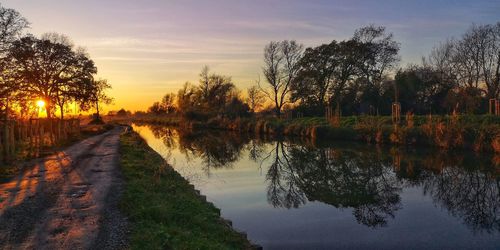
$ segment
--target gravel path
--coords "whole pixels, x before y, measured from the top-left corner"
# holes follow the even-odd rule
[[[110,131],[84,140],[54,155],[32,161],[31,168],[21,175],[7,183],[0,184],[0,249],[121,249],[126,247],[126,218],[119,212],[118,205],[123,186],[119,165],[119,137],[124,128],[118,127]]]

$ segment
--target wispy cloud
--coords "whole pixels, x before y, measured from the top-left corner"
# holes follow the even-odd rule
[[[32,1],[4,0],[1,4],[19,10],[32,24],[31,33],[40,34],[51,30],[70,35],[76,44],[85,46],[98,65],[101,77],[108,78],[113,84],[117,100],[136,87],[144,88],[149,86],[156,91],[147,90],[147,99],[154,95],[162,96],[162,85],[171,88],[188,80],[195,82],[201,67],[206,64],[213,66],[214,70],[232,76],[237,85],[243,88],[252,83],[261,70],[263,46],[271,40],[295,39],[307,46],[313,46],[333,40],[342,40],[350,37],[356,28],[372,23],[385,26],[401,44],[402,64],[418,60],[421,56],[426,55],[433,46],[448,37],[460,35],[472,23],[491,23],[499,21],[500,2],[493,0],[443,0],[439,1],[429,0],[410,1],[392,0],[379,1],[319,0],[312,1],[294,0],[221,0],[213,1],[179,0],[160,1],[150,0],[135,1],[131,0],[98,0],[76,1],[42,0]],[[137,109],[145,107],[129,103]]]

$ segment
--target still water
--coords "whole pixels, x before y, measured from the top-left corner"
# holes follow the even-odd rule
[[[423,149],[411,150],[378,147],[373,145],[305,141],[296,139],[278,139],[254,137],[219,131],[189,132],[167,127],[134,125],[134,129],[183,176],[187,179],[220,209],[223,217],[233,221],[233,226],[239,230],[247,232],[249,239],[267,249],[331,249],[335,248],[460,249],[500,249],[500,158],[492,156],[479,156],[463,153],[447,153]]]

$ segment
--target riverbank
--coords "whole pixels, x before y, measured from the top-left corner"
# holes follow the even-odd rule
[[[252,245],[243,234],[236,232],[225,222],[220,217],[220,210],[212,204],[205,201],[189,183],[179,174],[157,153],[150,148],[147,144],[137,133],[131,131],[120,136],[120,151],[121,157],[120,162],[125,180],[125,187],[121,207],[129,219],[130,227],[129,244],[132,249],[251,249]]]
[[[430,146],[445,149],[469,149],[478,152],[493,152],[500,153],[500,117],[487,115],[441,116],[419,116],[403,117],[401,122],[397,126],[393,125],[391,117],[385,116],[360,116],[342,117],[338,123],[334,124],[321,117],[290,119],[262,118],[248,118],[231,120],[225,119],[212,119],[206,122],[184,122],[175,117],[144,117],[131,119],[135,121],[161,125],[185,127],[191,129],[204,128],[230,130],[242,132],[274,135],[281,136],[297,136],[306,137],[314,140],[319,139],[357,141],[365,142],[371,144],[387,144],[403,146]]]

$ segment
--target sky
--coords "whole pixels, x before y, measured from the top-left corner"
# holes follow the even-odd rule
[[[98,77],[107,79],[113,87],[109,94],[116,100],[107,110],[123,108],[134,111],[144,110],[168,92],[176,92],[187,81],[197,84],[199,71],[207,64],[214,72],[231,76],[236,86],[243,90],[254,84],[261,74],[263,61],[263,48],[270,41],[294,39],[308,47],[350,38],[355,29],[371,24],[385,26],[401,44],[400,54],[402,68],[409,63],[417,63],[435,46],[449,38],[459,36],[473,24],[486,24],[500,21],[500,1],[496,0],[415,0],[329,0],[162,0],[89,0],[81,1],[65,0],[2,0],[1,4],[5,7],[17,9],[32,24],[29,33],[39,35],[50,31],[68,35],[76,45],[84,47],[99,69]]]

